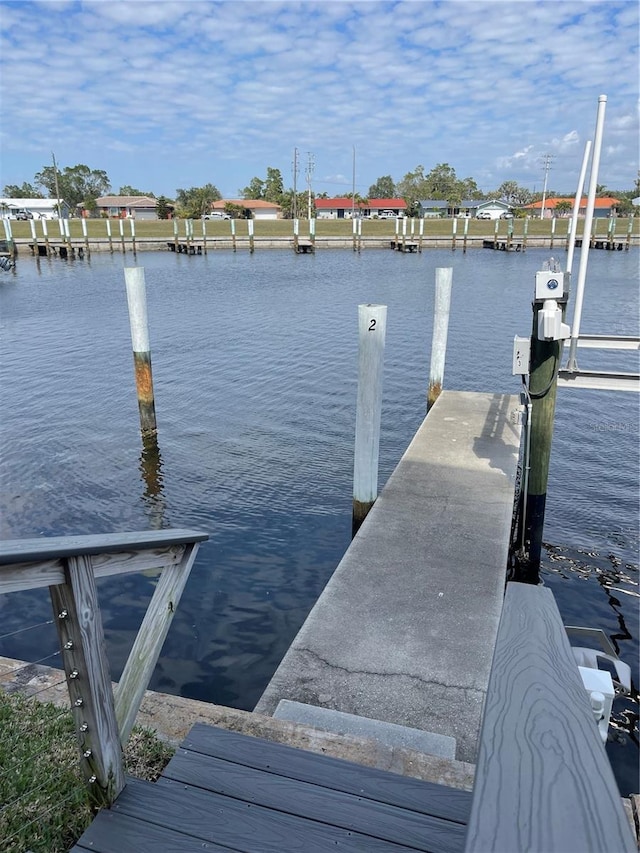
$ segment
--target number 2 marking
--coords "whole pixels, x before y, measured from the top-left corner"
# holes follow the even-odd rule
[[[368,331],[375,331],[376,321],[375,319],[371,319],[370,321],[370,325],[369,326]]]

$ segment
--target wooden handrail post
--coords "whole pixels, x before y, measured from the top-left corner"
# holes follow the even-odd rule
[[[155,667],[189,575],[199,547],[198,542],[186,545],[180,564],[164,567],[126,663],[116,691],[115,705],[121,742],[126,743],[136,718],[143,696]]]
[[[81,765],[95,804],[107,807],[113,802],[125,784],[121,749],[108,664],[104,643],[104,636],[91,558],[87,556],[75,556],[64,559],[65,583],[49,587],[56,627],[58,632],[78,743],[81,754]]]

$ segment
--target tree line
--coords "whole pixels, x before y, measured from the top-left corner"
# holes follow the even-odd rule
[[[515,207],[526,205],[542,198],[542,193],[533,193],[512,180],[506,180],[493,191],[483,194],[472,177],[460,179],[451,165],[440,162],[428,172],[420,164],[396,183],[390,175],[381,176],[370,186],[366,197],[356,193],[355,200],[364,205],[369,199],[404,198],[409,214],[417,213],[419,201],[427,199],[444,200],[454,208],[466,200],[499,199]],[[74,211],[79,207],[92,213],[97,209],[96,199],[111,192],[111,184],[105,171],[80,164],[59,169],[54,166],[46,166],[34,176],[33,181],[4,187],[4,196],[8,198],[58,198],[67,202]],[[309,202],[309,191],[298,192],[292,188],[285,189],[281,170],[267,166],[266,177],[253,177],[248,185],[239,191],[239,204],[225,204],[226,212],[237,218],[248,217],[251,213],[242,205],[241,200],[265,200],[281,206],[284,217],[304,216]],[[214,184],[208,183],[201,187],[177,188],[174,200],[159,195],[155,201],[159,218],[167,218],[173,214],[183,218],[198,218],[210,209],[212,202],[222,199],[221,193]],[[632,199],[640,195],[640,172],[631,190],[611,191],[601,184],[596,193],[601,196],[612,195],[620,200],[619,213],[625,215],[633,213]],[[145,196],[156,198],[155,194],[126,185],[120,188],[117,194],[123,196]],[[547,198],[574,195],[547,190]],[[311,199],[327,197],[327,193],[311,193]]]

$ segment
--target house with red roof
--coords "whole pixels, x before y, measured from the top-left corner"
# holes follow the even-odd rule
[[[389,216],[401,216],[406,215],[407,206],[405,200],[401,198],[379,199],[370,199],[365,202],[353,202],[350,197],[340,197],[336,198],[315,198],[316,217],[322,219],[350,219],[354,215],[362,217]]]
[[[573,210],[574,198],[562,197],[545,199],[543,218],[566,217],[570,216]],[[594,218],[607,218],[617,215],[617,208],[620,203],[618,199],[611,197],[597,197],[594,201],[594,210],[593,214]],[[540,200],[525,206],[522,209],[531,213],[531,215],[540,214],[542,207],[542,201]],[[587,197],[583,195],[577,216],[582,217],[586,216]],[[556,206],[562,202],[568,202],[570,206],[566,211],[562,210],[556,213]],[[562,208],[566,207],[563,203]]]

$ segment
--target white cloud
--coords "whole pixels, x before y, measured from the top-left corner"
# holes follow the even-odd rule
[[[319,174],[349,175],[352,144],[358,148],[358,189],[365,192],[381,173],[398,179],[421,162],[428,169],[439,162],[450,162],[459,175],[494,181],[494,187],[509,177],[529,184],[538,179],[542,153],[556,155],[557,177],[574,186],[581,163],[581,141],[592,137],[598,95],[610,86],[601,181],[617,189],[631,186],[637,169],[638,8],[625,0],[540,2],[489,0],[449,0],[445,2],[312,2],[117,0],[106,2],[0,2],[0,87],[4,126],[1,184],[27,181],[49,161],[53,143],[64,166],[84,162],[107,171],[115,187],[127,183],[171,195],[179,185],[212,182],[231,195],[269,165],[280,168],[288,184],[293,147],[314,151]]]

